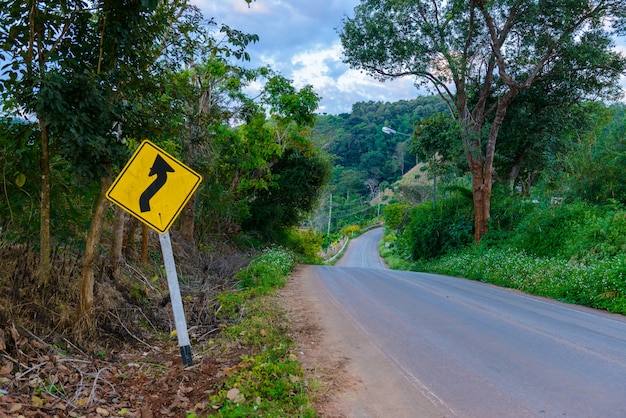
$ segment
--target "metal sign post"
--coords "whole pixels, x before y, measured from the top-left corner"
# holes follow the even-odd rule
[[[191,366],[193,363],[189,337],[179,285],[171,243],[169,231],[159,235],[170,295],[178,341],[183,364],[186,367]]]

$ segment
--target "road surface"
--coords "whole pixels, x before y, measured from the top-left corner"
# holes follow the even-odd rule
[[[396,415],[362,407],[361,412],[347,412],[349,416],[547,417],[626,417],[626,321],[624,317],[535,297],[477,282],[437,275],[388,270],[378,255],[377,246],[383,231],[377,228],[351,242],[343,258],[334,266],[309,266],[305,274],[309,286],[314,286],[353,327],[351,339],[374,347],[380,356],[382,365],[405,379],[406,387],[420,403],[420,409],[398,410]],[[370,376],[363,379],[373,386],[378,382]],[[387,378],[381,377],[377,384],[384,385]]]

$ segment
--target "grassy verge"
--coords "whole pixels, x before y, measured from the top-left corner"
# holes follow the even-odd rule
[[[429,272],[467,278],[523,291],[530,294],[548,297],[564,302],[582,305],[626,315],[626,254],[621,254],[607,259],[567,260],[557,258],[532,256],[518,249],[467,249],[461,252],[428,261],[408,262],[395,253],[393,245],[386,247],[383,242],[381,246],[381,253],[391,267],[397,269]]]
[[[275,417],[282,416],[305,417],[315,417],[316,413],[311,404],[311,398],[307,390],[308,384],[296,356],[292,353],[295,343],[288,335],[284,314],[276,305],[274,295],[276,289],[282,287],[295,264],[294,258],[289,252],[279,248],[273,248],[265,252],[246,269],[239,272],[237,278],[241,284],[240,289],[219,295],[221,319],[226,325],[222,332],[232,344],[236,344],[248,353],[242,357],[240,364],[233,368],[216,395],[211,396],[210,402],[217,416],[226,417]],[[196,417],[191,414],[187,417]]]

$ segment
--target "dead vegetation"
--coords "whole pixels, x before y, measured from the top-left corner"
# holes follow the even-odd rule
[[[96,333],[86,335],[74,324],[80,269],[80,255],[59,247],[53,255],[53,274],[50,282],[43,287],[37,283],[38,256],[28,245],[0,245],[0,416],[74,417],[83,416],[123,416],[134,417],[179,416],[183,413],[196,412],[200,415],[211,414],[212,408],[207,403],[211,394],[232,368],[238,365],[243,354],[238,346],[216,338],[225,324],[220,323],[218,293],[235,286],[231,276],[249,262],[250,256],[226,244],[215,244],[209,254],[192,251],[174,239],[174,249],[190,338],[193,342],[194,366],[183,368],[176,339],[172,334],[175,327],[158,246],[150,248],[148,264],[142,265],[127,263],[122,266],[121,273],[116,280],[106,257],[102,256],[97,266],[94,315]]]

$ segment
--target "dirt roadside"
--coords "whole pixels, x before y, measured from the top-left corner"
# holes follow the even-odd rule
[[[322,387],[316,406],[321,417],[370,418],[427,418],[444,416],[369,340],[365,334],[343,315],[341,310],[333,301],[315,274],[313,266],[302,266],[295,271],[284,288],[278,292],[278,298],[291,324],[297,344],[298,357],[309,377],[320,382]]]

